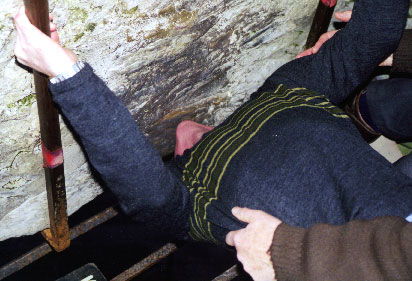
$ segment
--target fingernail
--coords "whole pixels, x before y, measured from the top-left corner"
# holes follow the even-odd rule
[[[239,208],[238,207],[234,207],[233,209],[232,207],[232,214],[236,215],[239,211]]]

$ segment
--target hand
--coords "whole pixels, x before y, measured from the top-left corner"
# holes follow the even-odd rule
[[[312,48],[310,48],[300,53],[296,56],[296,58],[300,58],[306,56],[316,54],[322,45],[327,41],[333,37],[338,30],[333,30],[325,33],[321,35],[319,39]],[[349,22],[350,19],[352,15],[352,10],[347,10],[349,11],[339,12],[335,12],[335,17],[339,20],[343,22]]]
[[[324,43],[333,37],[339,30],[333,30],[325,33],[321,35],[319,39],[312,48],[305,50],[297,55],[295,58],[299,58],[310,55],[316,54]],[[352,15],[352,10],[347,10],[349,11],[339,12],[335,12],[335,18],[343,22],[349,22],[350,19]],[[389,57],[379,64],[379,66],[392,66],[393,62],[393,55],[389,56]]]
[[[50,28],[51,30],[51,38],[46,35],[30,23],[29,19],[26,15],[24,7],[22,7],[14,18],[17,36],[14,51],[17,60],[22,64],[30,67],[51,77],[56,76],[72,66],[77,62],[77,56],[71,51],[62,47],[60,44],[58,35],[56,30],[56,26],[51,22]]]
[[[234,216],[241,221],[248,223],[247,228],[229,232],[226,237],[226,243],[231,246],[235,246],[238,260],[242,263],[245,271],[250,274],[255,281],[262,281],[275,280],[275,274],[269,251],[275,230],[281,224],[280,220],[262,211],[236,207],[231,210]]]

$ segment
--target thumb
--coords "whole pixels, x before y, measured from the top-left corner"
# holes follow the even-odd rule
[[[31,24],[26,14],[26,11],[24,6],[22,6],[17,13],[14,18],[15,25],[18,26],[24,26],[31,25]]]
[[[250,223],[256,220],[261,217],[263,212],[258,210],[251,209],[247,208],[235,207],[232,210],[232,214],[239,220],[246,223]]]
[[[351,18],[352,14],[352,10],[348,10],[348,11],[339,12],[335,12],[335,18],[343,22],[349,22],[349,21]]]

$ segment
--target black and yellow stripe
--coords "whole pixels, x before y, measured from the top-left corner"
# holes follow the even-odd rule
[[[265,123],[278,113],[290,109],[301,107],[309,107],[324,110],[336,117],[343,118],[349,118],[340,109],[332,104],[322,95],[307,90],[303,88],[289,89],[280,84],[276,91],[263,93],[257,98],[246,103],[232,115],[224,125],[217,128],[211,132],[196,145],[192,152],[183,172],[183,180],[188,188],[193,199],[194,205],[190,219],[191,228],[189,233],[192,238],[196,240],[204,240],[217,242],[212,232],[210,223],[207,218],[207,208],[213,201],[218,199],[218,192],[222,178],[228,166],[233,158],[259,131]]]

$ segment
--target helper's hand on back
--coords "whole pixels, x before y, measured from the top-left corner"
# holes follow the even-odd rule
[[[238,260],[242,263],[245,271],[248,272],[255,281],[267,281],[275,279],[275,274],[269,251],[275,231],[282,222],[278,219],[262,211],[236,207],[231,210],[234,216],[241,221],[248,223],[247,227],[236,231],[232,231],[227,234],[226,239],[227,244],[236,248]]]

